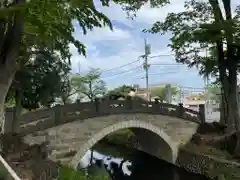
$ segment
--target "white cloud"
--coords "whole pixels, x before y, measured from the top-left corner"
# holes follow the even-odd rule
[[[163,20],[169,12],[179,12],[184,10],[184,0],[171,0],[172,3],[162,8],[151,8],[148,4],[142,7],[142,9],[137,13],[137,17],[133,20],[126,19],[126,14],[119,5],[113,4],[109,7],[97,7],[114,22],[114,30],[112,31],[108,28],[97,28],[89,32],[85,37],[79,29],[76,33],[76,37],[84,43],[87,47],[87,57],[79,56],[76,50],[73,46],[70,46],[73,54],[72,61],[73,72],[77,72],[79,61],[80,63],[80,68],[81,72],[86,72],[90,67],[99,68],[103,70],[109,69],[137,60],[138,57],[144,53],[144,36],[152,46],[152,52],[151,56],[154,56],[162,54],[173,54],[167,46],[169,42],[169,35],[162,36],[160,35],[150,35],[141,33],[142,29],[150,27],[152,23],[158,20]],[[163,77],[162,75],[150,77],[150,82],[155,83],[159,81],[179,81],[177,83],[184,83],[188,86],[202,86],[203,84],[200,77],[197,77],[197,70],[183,70],[182,66],[174,69],[179,72],[175,75],[173,74]],[[114,86],[119,85],[122,83],[138,83],[143,84],[145,80],[130,80],[136,77],[141,77],[144,72],[140,69],[120,76],[115,76],[107,82],[109,86]],[[174,63],[175,61],[173,56],[155,57],[148,62],[154,63]],[[167,66],[161,68],[153,67],[150,73],[163,72],[172,72],[174,67],[170,68]],[[129,69],[141,65],[142,61],[114,71],[116,73]],[[104,73],[103,76],[110,76],[115,73],[113,72]],[[236,4],[236,0],[232,2]]]
[[[130,34],[128,31],[125,31],[121,29],[114,27],[112,31],[111,32],[110,28],[104,27],[106,28],[97,28],[87,34],[89,35],[85,37],[94,37],[94,41],[109,40],[121,40],[130,38],[131,35]]]
[[[169,12],[180,12],[184,10],[184,1],[186,0],[171,0],[171,4],[165,6],[161,8],[151,8],[149,4],[147,4],[141,8],[137,14],[137,16],[136,21],[139,22],[144,23],[151,24],[157,21],[161,21],[165,19],[165,18]]]
[[[168,12],[179,12],[185,9],[183,8],[184,2],[186,0],[171,0],[171,4],[165,6],[161,8],[151,8],[149,3],[145,4],[137,13],[137,17],[132,20],[126,18],[126,12],[123,11],[120,7],[120,6],[113,3],[110,4],[110,8],[106,7],[100,7],[99,10],[100,10],[109,17],[113,20],[124,23],[125,24],[131,27],[134,27],[134,23],[138,22],[139,23],[151,24],[157,20],[165,20],[163,19],[167,16]]]
[[[115,27],[114,26],[112,31],[109,27],[100,28],[96,28],[91,31],[88,31],[87,35],[82,35],[81,31],[77,29],[79,28],[76,25],[75,30],[76,28],[75,36],[80,40],[84,42],[89,42],[105,40],[119,40],[126,39],[130,37],[130,33],[121,29]]]

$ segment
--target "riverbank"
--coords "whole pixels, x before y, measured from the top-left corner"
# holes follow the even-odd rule
[[[240,180],[240,165],[239,160],[235,158],[231,151],[233,149],[232,145],[233,137],[223,138],[221,133],[217,134],[219,130],[216,130],[215,126],[204,124],[204,133],[201,126],[199,130],[188,143],[180,147],[179,152],[177,163],[176,165],[182,167],[188,171],[191,172],[204,175],[211,178],[219,176],[224,177],[224,180]],[[111,144],[123,145],[129,148],[135,147],[136,138],[133,133],[129,130],[125,129],[112,134],[104,138],[102,141],[103,142]]]

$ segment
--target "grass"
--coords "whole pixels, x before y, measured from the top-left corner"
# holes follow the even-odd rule
[[[2,164],[0,162],[0,180],[5,180],[9,173],[8,172]]]
[[[234,177],[240,177],[237,174],[237,173],[236,169],[235,169],[231,167],[225,167],[221,169],[218,169],[213,166],[209,168],[208,173],[211,177],[216,177],[220,180],[233,180],[233,176]],[[235,179],[237,178],[234,178]]]
[[[228,160],[232,159],[232,155],[226,151],[219,149],[216,148],[208,145],[197,145],[193,143],[189,143],[184,146],[181,148],[188,151],[195,152],[207,155],[213,156],[224,159]]]
[[[71,168],[67,167],[60,167],[58,176],[57,180],[85,180],[87,179],[86,176],[85,176],[83,171],[76,171]],[[95,171],[94,173],[90,173],[88,177],[89,180],[107,180],[109,179],[108,175],[107,175],[104,173],[100,173],[101,170],[97,169],[93,169],[95,170],[92,170],[92,172]],[[97,174],[99,175],[94,175]]]

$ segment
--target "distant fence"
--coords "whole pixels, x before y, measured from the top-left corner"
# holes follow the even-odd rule
[[[205,118],[204,105],[199,107],[199,111],[196,111],[189,109],[183,107],[182,104],[176,105],[164,103],[159,103],[158,101],[152,102],[148,102],[140,100],[133,100],[129,99],[124,101],[118,100],[110,100],[90,102],[75,104],[60,105],[52,108],[46,109],[42,109],[24,114],[20,118],[20,123],[19,127],[18,132],[23,135],[50,128],[59,125],[78,120],[81,120],[101,116],[109,115],[113,114],[140,113],[159,114],[164,115],[175,117],[198,123],[205,122]],[[6,120],[5,124],[4,129],[6,133],[11,133],[13,125],[14,117],[14,109],[8,109],[5,114]]]

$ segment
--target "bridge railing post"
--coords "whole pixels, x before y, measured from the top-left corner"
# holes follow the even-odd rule
[[[127,96],[126,101],[127,99],[127,110],[131,110],[133,107],[132,97],[131,96]]]
[[[155,112],[159,111],[159,100],[160,99],[156,98],[154,100],[154,108]]]
[[[199,107],[199,118],[203,124],[204,122],[205,124],[206,119],[205,118],[205,105],[204,104],[200,104]]]
[[[13,131],[13,123],[14,119],[15,115],[14,117],[15,112],[15,108],[7,108],[5,111],[5,121],[2,128],[4,133],[12,133]]]
[[[54,117],[53,115],[54,121],[56,125],[61,124],[62,114],[61,107],[62,106],[58,105],[54,107]]]
[[[100,99],[99,98],[95,98],[94,102],[95,106],[96,113],[100,112],[99,111],[99,107]]]
[[[182,118],[184,114],[184,110],[183,103],[179,103],[178,109],[177,112],[179,117]]]

